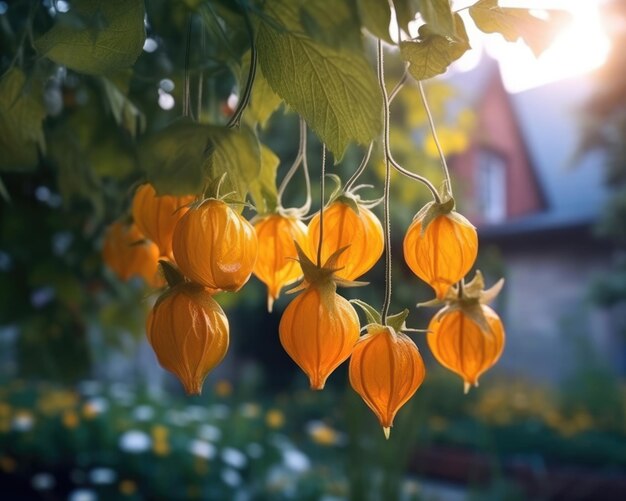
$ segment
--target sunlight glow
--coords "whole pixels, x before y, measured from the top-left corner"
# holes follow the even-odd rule
[[[501,2],[503,6],[532,8],[541,6],[541,8],[560,8],[570,12],[571,18],[556,36],[552,45],[537,59],[522,42],[513,44],[506,42],[500,35],[482,35],[472,26],[468,28],[474,49],[480,49],[481,44],[489,55],[499,61],[504,83],[509,92],[517,92],[559,80],[587,73],[603,64],[606,60],[611,44],[605,31],[599,11],[597,0],[555,0],[538,2],[525,0]],[[456,71],[467,71],[479,63],[476,54],[481,50],[473,50],[474,54],[467,53],[455,66]]]

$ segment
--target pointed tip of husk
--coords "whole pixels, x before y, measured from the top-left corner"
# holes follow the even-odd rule
[[[269,313],[272,313],[273,309],[273,306],[275,299],[272,294],[269,294],[268,292],[267,301],[267,309]]]
[[[383,432],[385,436],[385,438],[387,441],[390,437],[390,427],[383,427]]]
[[[311,389],[316,391],[320,391],[324,389],[325,385],[325,382],[315,382],[311,381],[310,386]]]
[[[469,391],[471,387],[471,384],[469,382],[465,381],[464,384],[464,394],[468,394]]]
[[[200,396],[202,393],[202,385],[199,383],[194,383],[190,384],[184,384],[185,393],[189,396]]]

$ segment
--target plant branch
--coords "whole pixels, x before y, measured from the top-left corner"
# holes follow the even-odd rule
[[[324,224],[324,215],[325,193],[325,175],[326,153],[326,146],[324,142],[322,150],[322,161],[320,183],[320,212],[319,235],[319,239],[317,251],[317,263],[318,267],[322,267],[321,259],[323,238]]]
[[[427,101],[423,85],[420,80],[418,83],[421,99],[427,115],[432,135],[436,146],[439,153],[443,171],[444,171],[445,179],[449,193],[452,194],[452,186],[449,171],[443,150],[439,141],[431,111]]]
[[[250,66],[247,81],[241,98],[233,115],[226,126],[230,128],[239,127],[243,113],[249,102],[256,74],[257,60],[257,51],[253,28],[247,9],[243,8],[243,13],[246,26],[249,35],[251,48],[250,61]]]
[[[371,156],[373,148],[373,142],[371,142],[365,155],[363,158],[361,163],[357,169],[351,177],[347,182],[344,189],[345,191],[349,191],[364,171]]]
[[[391,285],[392,275],[390,231],[389,197],[390,179],[389,132],[389,102],[386,88],[384,80],[384,63],[382,42],[379,38],[378,44],[377,70],[379,83],[383,97],[384,132],[383,141],[386,168],[385,173],[384,196],[384,236],[385,258],[385,291],[381,314],[381,322],[385,326],[391,301],[392,290]]]

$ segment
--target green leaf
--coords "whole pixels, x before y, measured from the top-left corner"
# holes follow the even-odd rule
[[[381,318],[380,312],[373,307],[367,303],[361,300],[357,299],[351,299],[350,302],[360,307],[365,314],[366,318],[368,324],[376,324],[380,325],[382,321]]]
[[[440,35],[454,37],[455,33],[455,21],[454,16],[451,10],[449,0],[421,0],[420,5],[420,11],[423,18],[432,31]]]
[[[141,111],[135,106],[121,89],[112,81],[106,77],[102,77],[101,79],[108,105],[115,119],[116,123],[128,131],[132,138],[136,137],[138,133],[142,133],[145,129],[146,123],[145,117]]]
[[[275,24],[264,21],[260,23],[257,40],[260,64],[271,87],[290,106],[302,116],[335,156],[336,162],[341,159],[351,140],[366,146],[381,130],[381,96],[371,67],[360,53],[338,50],[322,45],[303,35],[298,19],[296,6],[288,2],[278,0],[267,4],[268,12],[285,29],[278,29]]]
[[[409,309],[405,309],[398,314],[391,315],[387,317],[387,325],[391,327],[398,333],[402,331],[403,327],[405,327],[405,321],[409,314]]]
[[[392,2],[395,10],[397,19],[400,26],[405,32],[409,32],[408,26],[410,22],[414,21],[419,10],[419,4],[420,0],[393,0]]]
[[[148,180],[155,188],[158,194],[170,194],[174,195],[201,194],[208,179],[209,137],[213,127],[198,124],[185,120],[181,120],[150,136],[140,144],[139,157],[141,167],[145,170]]]
[[[417,80],[425,80],[444,73],[450,64],[461,57],[470,47],[462,20],[457,13],[456,18],[456,34],[455,38],[441,36],[433,32],[427,24],[419,28],[419,39],[415,41],[405,41],[400,44],[402,58],[409,63],[409,73]]]
[[[384,40],[392,44],[392,41],[389,32],[391,17],[391,11],[388,3],[377,0],[357,0],[357,4],[363,26],[375,36]]]
[[[259,142],[252,130],[244,126],[237,130],[216,126],[198,124],[185,120],[181,120],[156,133],[142,143],[140,147],[140,164],[146,172],[148,180],[153,184],[158,194],[168,194],[177,195],[202,193],[209,183],[215,182],[226,174],[221,191],[222,195],[234,190],[238,199],[244,200],[250,185],[259,175],[261,162]]]
[[[104,193],[102,184],[95,174],[89,161],[88,155],[71,127],[68,125],[63,127],[58,127],[51,130],[49,138],[49,158],[57,167],[57,185],[65,206],[69,207],[73,201],[79,201],[86,200],[90,202],[97,220],[103,220],[105,213]]]
[[[253,125],[257,123],[264,129],[269,119],[283,101],[272,89],[266,79],[260,66],[257,65],[254,83],[250,100],[245,112],[246,119]],[[248,76],[250,52],[248,51],[242,60],[242,65],[241,74],[244,81]]]
[[[46,115],[45,109],[39,92],[26,85],[26,77],[21,70],[15,68],[8,71],[0,82],[0,170],[4,171],[11,170],[23,171],[36,169],[39,159],[38,151],[45,152],[46,145],[42,128],[42,122]]]
[[[470,8],[469,12],[477,27],[485,33],[500,33],[508,42],[514,42],[521,38],[530,48],[537,57],[550,45],[555,31],[554,26],[558,16],[552,16],[547,20],[535,17],[527,9],[498,7],[498,0],[480,0]]]
[[[80,0],[72,2],[70,11],[66,14],[59,14],[55,25],[47,32],[35,41],[35,48],[43,55],[55,62],[82,73],[97,75],[107,74],[133,65],[142,51],[145,38],[144,18],[145,12],[143,0]]]
[[[262,214],[273,211],[277,206],[277,199],[276,174],[280,161],[277,155],[268,147],[261,143],[261,165],[259,174],[250,184],[250,193],[258,213]]]
[[[211,152],[208,163],[208,174],[210,180],[218,180],[226,173],[221,192],[223,194],[234,191],[238,200],[244,200],[252,183],[259,177],[261,169],[261,153],[259,141],[255,133],[248,126],[243,126],[238,129],[231,129],[224,127],[210,126],[209,151]]]
[[[355,2],[350,1],[336,2],[330,2],[326,0],[306,0],[300,10],[300,21],[307,35],[314,40],[330,47],[339,48],[344,48],[358,51],[362,50],[362,39],[361,28]]]

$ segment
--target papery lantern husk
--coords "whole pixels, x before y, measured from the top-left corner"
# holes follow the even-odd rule
[[[462,308],[446,307],[439,311],[431,321],[428,327],[427,342],[435,358],[445,367],[461,376],[464,382],[465,392],[469,391],[470,386],[478,386],[479,377],[496,363],[503,351],[505,342],[505,334],[502,322],[496,312],[487,305],[477,304],[472,308],[479,308],[486,325],[481,326],[475,319],[476,315],[469,314]]]
[[[430,285],[435,291],[438,299],[443,299],[451,286],[460,280],[470,271],[476,259],[478,250],[478,241],[476,229],[468,220],[458,213],[453,211],[437,215],[433,218],[425,221],[428,216],[428,210],[422,210],[410,226],[405,235],[403,246],[405,260],[411,270],[421,279]],[[425,222],[427,227],[422,229]]]
[[[161,366],[176,375],[183,385],[187,394],[199,396],[204,381],[208,373],[220,363],[226,354],[229,346],[229,326],[227,318],[221,307],[202,286],[186,282],[174,286],[159,298],[149,315],[146,324],[147,336]]]
[[[158,268],[159,249],[154,243],[146,239],[135,224],[116,221],[107,228],[104,238],[102,253],[103,261],[122,281],[127,281],[134,276],[139,276],[149,285],[153,287],[160,287],[166,284]]]
[[[334,283],[319,286],[311,285],[288,305],[282,316],[279,327],[280,340],[284,349],[309,378],[311,389],[322,390],[330,374],[349,357],[355,344],[359,337],[360,326],[357,314],[350,302],[336,293]]]
[[[174,258],[181,272],[192,281],[212,289],[219,289],[227,291],[237,291],[247,282],[253,270],[257,258],[258,244],[255,231],[251,224],[223,201],[215,199],[207,199],[198,206],[190,209],[179,221],[173,234],[173,250]]]
[[[384,249],[384,237],[382,225],[373,212],[367,208],[359,205],[358,212],[351,206],[341,201],[337,200],[324,209],[324,230],[321,257],[323,263],[339,249],[347,247],[345,251],[337,258],[335,265],[337,269],[335,277],[346,280],[354,280],[370,270],[381,257]],[[319,245],[320,225],[320,216],[319,211],[311,220],[308,226],[309,256],[315,256]]]
[[[417,346],[408,336],[401,332],[396,332],[392,327],[373,324],[369,326],[366,334],[355,345],[350,359],[349,378],[351,385],[377,417],[387,439],[393,424],[394,418],[399,409],[410,399],[425,379],[425,367]]]
[[[272,214],[259,219],[254,225],[258,240],[259,250],[253,272],[268,288],[268,311],[272,311],[274,301],[279,297],[282,287],[295,281],[302,276],[302,271],[297,259],[297,252],[293,241],[302,246],[306,246],[307,227],[295,216],[276,214]]]
[[[196,198],[192,195],[176,197],[168,195],[158,196],[152,184],[142,184],[135,193],[132,205],[132,213],[134,221],[143,234],[158,246],[161,256],[172,259],[172,238],[176,224],[188,210],[187,206]]]

